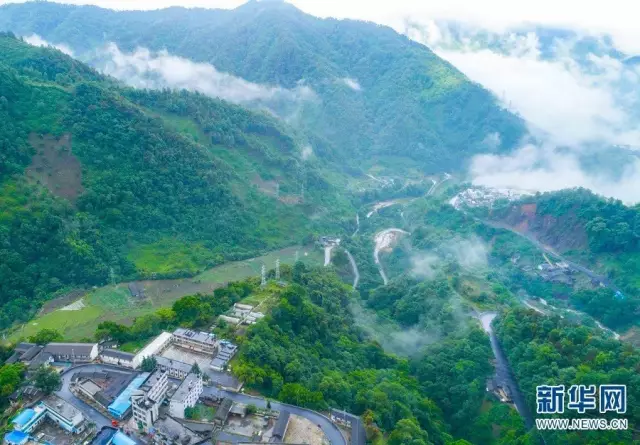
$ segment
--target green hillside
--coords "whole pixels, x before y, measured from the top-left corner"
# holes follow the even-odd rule
[[[187,93],[153,93],[119,88],[117,84],[56,50],[33,47],[7,34],[0,36],[0,246],[0,329],[13,322],[28,319],[43,302],[65,288],[96,285],[157,273],[157,277],[174,277],[191,275],[228,260],[243,259],[268,250],[297,243],[314,230],[340,222],[339,211],[349,206],[326,181],[313,163],[307,166],[304,177],[289,167],[299,162],[299,140],[269,116],[252,113],[222,102]],[[308,185],[304,200],[298,196],[298,184],[303,181]],[[267,186],[281,184],[278,194],[271,193]],[[327,218],[309,218],[321,211]]]
[[[389,168],[391,159],[407,158],[428,172],[456,169],[464,165],[465,160],[478,152],[507,151],[516,145],[526,130],[520,119],[500,107],[492,94],[471,81],[424,46],[416,43],[388,28],[364,22],[314,18],[285,3],[261,2],[252,1],[232,11],[175,8],[146,12],[118,12],[92,7],[78,7],[42,2],[2,6],[0,10],[0,29],[12,30],[20,35],[38,34],[50,42],[68,44],[81,59],[108,42],[114,42],[124,51],[131,51],[140,46],[156,51],[165,49],[174,54],[199,62],[212,63],[217,69],[256,83],[294,88],[302,83],[314,90],[320,100],[307,102],[292,123],[307,134],[318,154],[351,167],[356,171],[377,166],[383,162]],[[487,142],[495,133],[500,135],[498,146]]]

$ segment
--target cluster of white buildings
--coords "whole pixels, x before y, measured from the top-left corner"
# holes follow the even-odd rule
[[[467,207],[471,208],[478,207],[488,207],[493,205],[496,201],[500,200],[515,201],[525,196],[529,196],[535,193],[523,190],[507,189],[498,189],[482,187],[474,187],[463,190],[448,202],[455,208],[459,209],[463,207]]]
[[[254,306],[239,303],[235,303],[230,312],[226,315],[220,315],[219,319],[223,320],[228,323],[234,325],[252,325],[261,319],[265,317],[265,314],[254,310]]]

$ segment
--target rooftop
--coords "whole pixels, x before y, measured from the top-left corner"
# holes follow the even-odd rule
[[[164,371],[163,371],[157,369],[151,373],[141,385],[139,385],[141,389],[147,392],[153,388],[164,376]]]
[[[185,378],[171,398],[172,401],[184,402],[188,396],[190,392],[192,387],[196,385],[201,376],[194,373],[189,373]]]
[[[101,353],[100,355],[114,358],[125,361],[132,361],[135,356],[135,354],[128,353],[126,352],[113,349],[104,349]]]
[[[44,403],[49,410],[54,412],[71,422],[76,415],[82,415],[82,413],[72,405],[61,398],[54,395],[50,395],[44,399],[42,403]]]
[[[187,373],[191,371],[193,365],[188,364],[180,361],[175,360],[160,356],[156,356],[156,361],[158,366],[162,366],[164,367],[171,368]]]
[[[21,357],[22,362],[23,361],[29,361],[36,357],[42,350],[43,348],[42,346],[34,345],[32,347],[25,351]]]
[[[97,344],[95,343],[50,343],[44,348],[45,352],[49,352],[53,355],[76,355],[74,356],[82,355],[89,356],[92,350]]]
[[[284,410],[280,412],[280,413],[273,429],[272,436],[280,439],[281,440],[283,439],[287,429],[289,421],[290,415],[289,411]]]
[[[17,344],[15,350],[18,352],[24,353],[25,352],[29,349],[34,346],[37,346],[33,343],[23,342]]]
[[[194,331],[187,329],[179,328],[174,331],[173,335],[176,337],[208,345],[213,346],[216,344],[215,338],[214,334],[198,331]]]

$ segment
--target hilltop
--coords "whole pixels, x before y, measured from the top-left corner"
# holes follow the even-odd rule
[[[154,51],[166,50],[169,54],[212,65],[218,70],[261,85],[292,89],[303,86],[312,90],[319,100],[307,102],[290,122],[307,135],[316,153],[356,173],[376,167],[400,173],[408,166],[416,166],[428,173],[460,169],[472,155],[484,152],[505,152],[515,147],[526,131],[522,120],[501,107],[495,97],[424,46],[412,41],[389,28],[359,21],[314,18],[283,2],[250,2],[234,10],[187,9],[177,7],[147,12],[117,12],[90,6],[72,6],[44,2],[4,5],[0,9],[0,27],[24,36],[36,34],[53,43],[68,46],[78,57],[90,59],[108,43],[114,43],[125,53],[141,47]]]
[[[324,222],[308,217],[318,212],[334,214],[349,206],[323,178],[318,166],[310,160],[302,175],[290,166],[301,163],[299,138],[269,116],[250,112],[225,102],[190,93],[154,92],[128,89],[57,50],[33,47],[6,33],[0,37],[0,218],[0,279],[0,327],[29,318],[42,302],[65,288],[99,285],[115,280],[148,276],[171,278],[190,275],[229,260],[241,259],[300,241]],[[307,183],[304,199],[299,196],[299,182]]]

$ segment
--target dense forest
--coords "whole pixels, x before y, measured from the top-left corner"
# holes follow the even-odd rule
[[[42,302],[66,288],[105,284],[110,279],[126,279],[150,273],[138,254],[140,248],[162,248],[168,264],[173,251],[187,250],[193,245],[200,247],[191,269],[174,268],[163,274],[168,277],[189,275],[227,260],[242,259],[273,248],[300,242],[318,222],[306,218],[326,198],[345,206],[328,183],[320,180],[312,165],[308,166],[307,197],[303,206],[282,202],[249,186],[252,170],[232,166],[213,152],[214,140],[198,141],[176,128],[176,120],[193,111],[193,126],[199,125],[214,138],[218,153],[226,151],[250,160],[259,149],[285,167],[296,162],[300,148],[297,139],[266,115],[251,113],[222,102],[189,93],[145,93],[120,88],[91,69],[54,49],[31,47],[9,33],[0,36],[0,244],[0,329],[31,317]],[[169,115],[170,106],[182,107]],[[206,107],[209,114],[196,119]]]
[[[52,42],[68,45],[80,57],[95,61],[96,50],[113,41],[124,51],[131,51],[140,46],[211,64],[219,70],[259,84],[295,89],[302,85],[311,89],[319,97],[320,101],[305,101],[300,112],[290,122],[309,136],[317,153],[358,171],[363,160],[368,164],[380,157],[394,158],[403,157],[431,172],[460,168],[468,157],[476,153],[494,150],[503,151],[513,149],[525,132],[524,122],[498,105],[492,94],[467,79],[451,65],[439,58],[427,48],[385,27],[357,21],[314,18],[283,2],[264,2],[252,1],[234,10],[215,10],[174,8],[148,12],[117,12],[89,6],[81,7],[42,2],[19,5],[6,5],[0,8],[0,27],[26,36],[35,33]],[[487,137],[496,133],[500,135],[499,147],[489,146]]]
[[[605,384],[622,384],[627,386],[627,410],[625,414],[615,414],[615,417],[625,417],[629,419],[630,431],[620,432],[548,432],[543,435],[547,444],[595,444],[631,443],[634,433],[630,430],[637,428],[640,410],[638,406],[640,385],[638,374],[640,363],[640,353],[632,345],[603,337],[597,330],[571,324],[558,316],[547,317],[527,309],[513,309],[495,322],[496,332],[502,344],[520,386],[523,390],[528,404],[535,413],[536,406],[536,385],[546,385],[561,384],[568,387],[574,384],[596,385]],[[567,410],[564,416],[585,417],[576,412]]]

